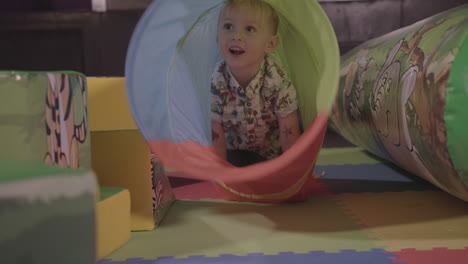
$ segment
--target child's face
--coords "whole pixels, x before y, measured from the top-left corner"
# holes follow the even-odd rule
[[[218,29],[217,42],[222,56],[231,70],[252,71],[257,72],[262,62],[265,55],[274,51],[280,38],[274,33],[271,18],[259,11],[250,9],[247,7],[236,7],[226,8],[221,15]]]

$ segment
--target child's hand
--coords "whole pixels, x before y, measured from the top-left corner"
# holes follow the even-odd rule
[[[279,127],[280,131],[280,141],[282,149],[283,153],[284,152],[292,146],[299,137],[300,135],[298,116],[297,110],[285,116],[278,116]]]
[[[212,122],[212,144],[221,156],[222,158],[226,160],[227,158],[227,154],[225,137],[223,128],[222,123]]]

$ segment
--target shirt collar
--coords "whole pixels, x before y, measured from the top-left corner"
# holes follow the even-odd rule
[[[226,63],[225,71],[224,73],[227,80],[228,80],[228,85],[234,90],[239,92],[237,93],[245,93],[245,94],[248,98],[252,98],[253,97],[257,94],[260,87],[260,78],[264,75],[265,69],[264,69],[266,61],[266,58],[264,58],[260,67],[259,70],[255,76],[250,82],[245,89],[242,88],[233,75],[230,70],[228,65]]]

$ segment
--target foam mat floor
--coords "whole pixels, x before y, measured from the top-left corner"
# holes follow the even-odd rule
[[[240,263],[348,263],[373,264],[388,263],[421,264],[435,263],[464,264],[468,262],[468,203],[440,190],[422,179],[411,175],[371,155],[359,148],[330,148],[322,150],[315,169],[316,173],[326,172],[324,176],[316,180],[316,187],[308,201],[300,203],[270,204],[259,204],[228,202],[217,200],[216,192],[210,183],[198,183],[182,186],[175,189],[176,196],[179,200],[175,202],[165,219],[155,230],[148,232],[134,232],[129,242],[98,263],[103,264],[157,264]]]

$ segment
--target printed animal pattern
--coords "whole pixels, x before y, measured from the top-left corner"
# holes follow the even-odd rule
[[[158,225],[162,220],[170,206],[175,199],[173,191],[169,181],[165,173],[163,165],[161,163],[154,154],[151,154],[151,161],[152,189],[152,195],[153,213],[156,225]]]
[[[444,119],[445,97],[445,90],[449,77],[451,66],[453,62],[465,32],[459,29],[468,27],[468,20],[466,16],[454,15],[446,18],[436,17],[419,23],[408,29],[369,42],[358,51],[345,57],[340,75],[340,85],[336,103],[333,108],[331,118],[333,127],[354,144],[362,146],[379,156],[391,161],[403,168],[422,177],[443,189],[459,196],[466,196],[467,190],[454,168],[447,147],[446,127]]]
[[[87,91],[84,77],[77,74],[47,73],[48,81],[48,85],[46,97],[45,126],[47,138],[47,151],[44,160],[47,164],[65,167],[78,168],[80,165],[78,144],[85,142],[87,135]],[[77,110],[82,108],[82,112]]]
[[[150,167],[151,172],[152,192],[152,199],[153,215],[156,211],[157,205],[158,204],[157,201],[156,186],[155,181],[157,181],[156,177],[156,173],[160,171],[159,166],[161,165],[160,164],[156,159],[154,154],[151,154]]]

